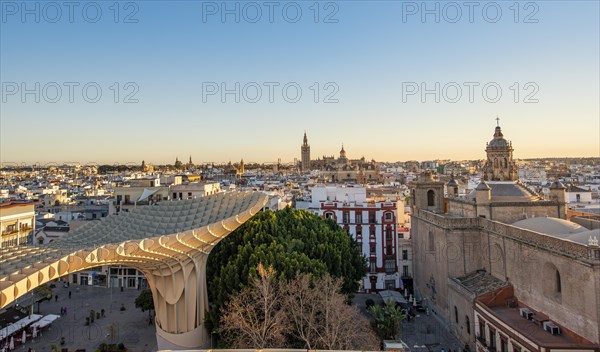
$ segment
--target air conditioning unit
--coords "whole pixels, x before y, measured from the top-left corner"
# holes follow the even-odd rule
[[[530,309],[524,308],[520,308],[519,311],[521,316],[528,320],[532,320],[533,318],[534,313],[529,310]]]
[[[552,322],[551,321],[547,321],[543,323],[543,326],[544,330],[552,334],[553,335],[558,335],[562,332],[560,332],[560,327],[556,325]]]

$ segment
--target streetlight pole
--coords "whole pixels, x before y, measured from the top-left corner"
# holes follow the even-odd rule
[[[110,306],[109,311],[112,312],[112,300],[113,302],[112,295],[112,280],[110,274],[110,266],[107,270],[106,268],[106,274],[108,282],[110,289]]]

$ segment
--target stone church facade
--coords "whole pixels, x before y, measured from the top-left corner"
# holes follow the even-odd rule
[[[411,185],[412,199],[412,233],[414,253],[415,292],[430,308],[432,313],[440,315],[447,321],[451,330],[470,350],[507,352],[544,351],[600,351],[600,249],[597,238],[600,233],[600,223],[573,219],[567,220],[565,187],[559,182],[553,183],[549,199],[544,199],[516,179],[517,171],[512,155],[512,144],[504,140],[499,125],[488,147],[484,178],[474,191],[465,197],[458,197],[457,182],[453,179],[447,184],[434,180],[430,174],[423,174]],[[525,311],[531,312],[531,316],[520,319]],[[446,187],[448,197],[443,196]]]

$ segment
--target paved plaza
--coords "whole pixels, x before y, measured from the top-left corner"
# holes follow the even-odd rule
[[[102,343],[123,343],[129,352],[157,351],[156,331],[154,324],[148,325],[148,313],[134,307],[134,302],[141,291],[126,288],[122,293],[118,287],[112,289],[101,287],[71,285],[66,289],[59,283],[53,290],[53,295],[58,295],[58,301],[53,297],[51,301],[44,301],[39,305],[40,315],[60,314],[61,307],[67,307],[67,313],[43,330],[42,335],[18,348],[17,351],[27,351],[30,347],[37,352],[42,352],[50,351],[52,345],[72,351],[79,349],[84,349],[88,352],[93,351]],[[89,326],[85,326],[85,318],[88,317],[91,309],[99,312],[104,308],[106,317],[97,319]],[[60,340],[64,336],[65,344],[61,347]],[[37,303],[33,311],[37,313],[38,308]],[[125,311],[119,310],[123,304]],[[71,290],[71,298],[69,299],[69,292]],[[112,337],[110,331],[114,332]]]
[[[39,307],[41,315],[60,314],[61,307],[67,307],[67,313],[55,322],[33,341],[28,341],[24,346],[20,346],[16,351],[27,351],[29,346],[37,352],[50,351],[52,345],[72,351],[83,348],[88,352],[94,351],[102,343],[122,343],[132,352],[157,351],[157,346],[154,324],[148,325],[148,313],[135,308],[134,301],[141,291],[126,289],[122,292],[117,288],[112,288],[112,306],[111,302],[111,289],[100,287],[72,285],[66,288],[59,284],[53,291],[53,295],[58,295],[58,301],[53,300],[42,302]],[[445,351],[458,351],[461,345],[437,315],[421,313],[409,321],[404,321],[402,331],[402,339],[414,352],[439,352],[443,347]],[[381,296],[373,294],[355,294],[354,303],[368,316],[365,306],[365,301],[370,298],[377,304],[382,304]],[[95,320],[91,326],[85,326],[85,318],[89,316],[90,308],[96,311],[105,310],[105,317]],[[114,338],[110,338],[111,324],[114,328]],[[65,336],[65,345],[60,346],[60,338]],[[125,311],[119,310],[123,304]],[[71,290],[71,299],[67,298]],[[37,304],[34,311],[38,309]]]
[[[446,351],[457,351],[462,350],[462,346],[458,339],[450,333],[447,326],[437,314],[431,313],[429,314],[418,312],[416,318],[411,318],[410,321],[404,321],[402,327],[401,338],[409,347],[414,352],[440,352],[442,348]],[[368,317],[371,318],[365,307],[365,303],[367,299],[372,299],[377,304],[384,303],[379,294],[356,294],[352,302]]]

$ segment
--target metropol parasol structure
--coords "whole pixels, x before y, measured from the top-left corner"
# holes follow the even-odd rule
[[[28,292],[45,283],[78,271],[102,265],[126,265],[144,272],[152,291],[156,315],[158,349],[176,349],[205,348],[210,346],[210,336],[203,325],[205,312],[208,308],[206,280],[206,265],[209,253],[218,242],[262,209],[267,202],[268,196],[258,192],[228,192],[190,200],[164,201],[154,205],[139,206],[125,212],[88,223],[56,241],[42,246],[19,246],[0,249],[0,308],[5,307]]]

